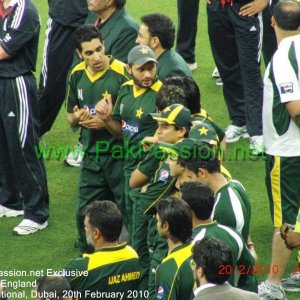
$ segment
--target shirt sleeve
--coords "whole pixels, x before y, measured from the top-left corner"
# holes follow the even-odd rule
[[[86,280],[86,276],[82,273],[87,271],[88,258],[78,258],[76,259],[72,259],[65,268],[64,271],[65,275],[64,276],[68,281],[70,284],[72,290],[83,290],[84,288],[84,283]],[[79,277],[78,274],[83,274]]]
[[[79,101],[78,100],[76,87],[74,75],[71,74],[69,77],[68,87],[66,105],[66,109],[68,113],[73,113],[73,109],[75,105],[79,105]]]
[[[28,42],[39,34],[40,24],[40,18],[36,10],[30,8],[26,9],[20,4],[15,10],[12,14],[8,22],[7,32],[2,40],[0,40],[0,44],[7,53],[12,56],[19,50],[25,46]],[[25,5],[26,1],[24,1],[22,5]]]
[[[176,273],[175,263],[170,260],[158,266],[156,273],[156,278],[155,282],[156,290],[156,295],[154,299],[159,300],[176,300],[176,296],[174,299],[175,292],[174,294],[174,288],[175,290],[177,285],[173,284],[175,279],[174,277]],[[173,295],[172,297],[170,296]]]
[[[157,170],[159,166],[161,159],[158,158],[156,154],[159,150],[159,149],[157,146],[150,151],[146,156],[144,160],[140,162],[138,166],[138,170],[143,173],[143,174],[149,178],[152,178]]]
[[[300,94],[298,78],[298,65],[297,58],[295,54],[295,47],[294,43],[291,43],[288,53],[281,53],[282,55],[273,56],[275,57],[271,64],[273,71],[275,83],[278,92],[280,96],[280,102],[284,103],[292,101],[300,100]]]

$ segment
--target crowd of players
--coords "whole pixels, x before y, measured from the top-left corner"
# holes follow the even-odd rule
[[[299,208],[299,171],[294,169],[299,160],[300,120],[298,77],[299,69],[297,57],[300,11],[299,4],[290,0],[275,5],[272,21],[280,47],[267,69],[265,80],[264,109],[262,113],[263,89],[260,72],[259,47],[261,30],[256,9],[250,4],[233,1],[208,2],[209,32],[214,58],[224,85],[223,90],[231,121],[225,132],[213,121],[201,106],[200,90],[191,73],[196,63],[182,57],[172,49],[175,41],[175,26],[168,16],[158,13],[143,15],[139,26],[125,8],[125,0],[49,1],[49,16],[39,88],[35,87],[34,71],[38,44],[39,20],[37,11],[30,0],[3,0],[0,4],[0,99],[1,111],[0,130],[1,162],[0,183],[0,217],[25,216],[12,232],[17,235],[29,235],[48,227],[49,199],[45,169],[42,157],[37,158],[34,147],[38,145],[41,136],[50,130],[64,100],[66,99],[67,120],[74,131],[80,129],[80,142],[83,146],[83,156],[68,157],[80,166],[76,216],[78,235],[76,244],[82,257],[70,261],[64,270],[72,292],[65,297],[90,299],[99,292],[106,292],[130,300],[129,290],[138,294],[135,298],[148,299],[193,299],[217,299],[226,293],[233,299],[286,299],[281,281],[291,250],[290,240],[293,235]],[[267,161],[267,183],[274,229],[271,264],[279,267],[279,272],[270,272],[267,280],[257,286],[255,261],[257,257],[250,235],[251,205],[243,185],[232,178],[228,170],[221,165],[220,150],[225,151],[226,143],[250,136],[250,151],[254,156],[263,153],[262,123],[264,127]],[[242,30],[233,38],[222,20],[225,12],[235,27],[249,28],[246,35]],[[297,288],[297,278],[292,276],[282,283],[288,289]],[[119,242],[122,229],[127,231],[129,245]],[[88,276],[76,274],[84,271],[88,271]],[[279,231],[284,222],[292,225],[284,225],[280,236]],[[240,10],[238,18],[233,15]]]

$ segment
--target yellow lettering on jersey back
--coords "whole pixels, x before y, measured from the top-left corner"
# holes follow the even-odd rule
[[[124,282],[135,280],[140,278],[141,274],[139,271],[134,271],[136,272],[132,272],[115,275],[109,277],[108,280],[108,285],[112,285],[117,284]]]
[[[114,275],[109,277],[108,280],[108,285],[111,285],[120,283],[120,279],[121,275],[120,274],[118,275]]]

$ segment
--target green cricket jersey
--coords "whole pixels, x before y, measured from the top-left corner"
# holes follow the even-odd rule
[[[190,265],[191,255],[192,255],[191,251],[192,245],[189,243],[183,243],[173,249],[173,250],[162,262],[158,267],[156,271],[156,300],[188,300],[193,298],[194,276]]]
[[[146,155],[143,161],[139,162],[138,167],[137,165],[138,170],[148,177],[150,179],[149,180],[153,177],[161,162],[166,156],[164,151],[159,148],[160,147],[156,145],[148,151],[147,150]]]
[[[145,209],[145,213],[150,214],[156,214],[156,205],[158,201],[162,198],[171,194],[176,190],[175,187],[176,179],[171,176],[169,167],[165,160],[160,161],[156,170],[155,171],[154,175],[150,180],[145,191],[140,194],[141,200]],[[151,167],[149,164],[149,169]]]
[[[132,80],[131,80],[123,84],[119,91],[118,98],[113,113],[113,118],[116,120],[121,122],[122,126],[122,132],[124,144],[124,156],[126,168],[133,170],[140,160],[144,158],[144,153],[140,144],[143,138],[147,136],[152,136],[155,132],[157,128],[157,122],[148,114],[156,112],[156,95],[163,84],[157,78],[149,88],[142,88],[137,91]]]
[[[130,299],[129,291],[138,291],[141,276],[139,262],[137,253],[129,246],[124,243],[117,246],[98,249],[94,254],[84,254],[83,257],[71,260],[64,271],[73,291],[77,293],[79,299],[94,299],[100,297],[92,296],[99,292],[105,292],[110,293],[111,297],[106,298],[112,298],[112,293],[116,293],[113,295],[121,295],[119,293],[123,293],[123,299]],[[120,297],[116,297],[113,299],[121,299]]]
[[[104,41],[105,49],[105,53],[113,56],[123,62],[127,62],[127,56],[129,52],[132,48],[136,46],[135,40],[136,40],[138,33],[139,25],[134,19],[128,12],[124,6],[123,8],[114,12],[110,18],[103,23],[99,23],[99,17],[94,13],[90,13],[86,19],[85,24],[97,26],[101,33]]]
[[[169,49],[165,51],[158,57],[158,76],[160,80],[164,80],[169,77],[174,76],[185,76],[192,77],[192,74],[187,64],[184,60],[178,53],[171,49]]]
[[[249,234],[250,221],[251,217],[251,207],[249,199],[246,193],[244,188],[240,182],[236,180],[230,180],[226,185],[220,188],[215,197],[215,203],[214,208],[212,214],[212,218],[220,224],[228,226],[238,231],[242,236],[245,242],[247,242]]]
[[[115,59],[111,58],[110,65],[108,70],[102,71],[93,76],[88,71],[84,62],[77,64],[72,70],[69,79],[69,86],[67,98],[67,110],[69,113],[73,113],[73,108],[76,104],[79,107],[89,111],[92,116],[96,115],[95,107],[98,101],[110,94],[112,95],[113,103],[116,103],[117,95],[121,85],[128,80],[125,71],[125,64]],[[105,129],[97,130],[93,130],[83,127],[82,132],[83,142],[85,150],[89,153],[98,153],[98,154],[111,152],[111,146],[122,144],[120,140],[118,140]]]
[[[214,237],[219,239],[223,241],[228,245],[232,252],[233,256],[233,265],[228,267],[221,265],[219,268],[219,275],[231,275],[228,281],[231,285],[235,286],[235,273],[239,270],[240,276],[236,286],[239,288],[250,291],[257,292],[257,281],[254,273],[255,271],[254,267],[255,261],[253,257],[249,251],[243,239],[238,232],[227,226],[221,225],[214,221],[215,222],[196,226],[198,227],[194,228],[192,237],[194,242],[201,240],[205,237]]]

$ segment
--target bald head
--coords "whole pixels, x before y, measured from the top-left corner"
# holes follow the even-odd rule
[[[284,0],[286,1],[281,1],[276,4],[273,11],[273,15],[276,23],[279,28],[286,31],[295,31],[299,30],[300,22],[300,4],[297,2],[293,0]]]

